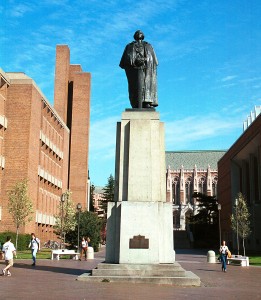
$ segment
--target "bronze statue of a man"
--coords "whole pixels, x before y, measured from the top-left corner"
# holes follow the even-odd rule
[[[158,63],[157,58],[152,46],[144,40],[144,36],[143,31],[137,30],[134,35],[135,40],[126,46],[121,59],[120,64],[121,68],[125,69],[126,74],[128,81],[129,98],[132,108],[152,108],[158,106],[157,91],[157,67]]]

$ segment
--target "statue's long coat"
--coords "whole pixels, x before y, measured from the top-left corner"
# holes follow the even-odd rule
[[[137,66],[135,62],[137,55],[135,48],[136,41],[129,44],[125,47],[120,63],[121,68],[125,69],[126,74],[128,81],[129,98],[133,108],[141,107],[142,103],[147,103],[153,106],[158,106],[157,87],[157,67],[158,63],[157,58],[152,46],[148,43],[142,40],[142,44],[144,49],[144,54],[145,64],[142,66]]]

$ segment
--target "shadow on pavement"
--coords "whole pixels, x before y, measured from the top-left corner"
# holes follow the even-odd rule
[[[45,271],[50,272],[67,274],[72,275],[76,275],[76,276],[80,275],[84,273],[90,273],[91,271],[91,270],[72,268],[70,268],[54,266],[47,266],[39,265],[33,266],[23,263],[19,263],[15,262],[14,265],[15,268],[26,269],[34,271]]]

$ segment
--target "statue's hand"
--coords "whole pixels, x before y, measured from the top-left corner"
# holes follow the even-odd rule
[[[143,57],[138,57],[137,59],[136,57],[135,64],[135,65],[139,67],[144,65],[144,61],[145,61]]]

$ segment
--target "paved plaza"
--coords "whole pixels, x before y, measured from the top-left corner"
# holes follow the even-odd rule
[[[261,267],[249,266],[251,267],[228,266],[228,273],[221,272],[221,264],[211,264],[207,263],[207,250],[203,251],[193,250],[177,250],[176,259],[184,269],[192,271],[201,278],[201,287],[189,287],[161,286],[149,284],[111,283],[90,283],[81,281],[77,281],[77,276],[85,272],[94,268],[99,262],[104,261],[105,249],[95,254],[95,259],[87,261],[78,261],[66,259],[62,259],[58,261],[44,260],[38,260],[36,268],[31,266],[31,260],[15,260],[15,264],[11,271],[12,277],[0,276],[0,299],[84,299],[88,300],[105,299],[115,300],[122,299],[126,300],[131,299],[137,300],[156,299],[236,299],[261,299]],[[3,268],[4,263],[2,260],[0,268]]]

